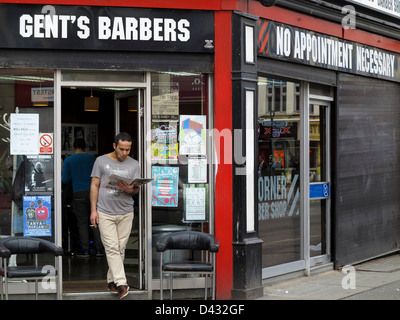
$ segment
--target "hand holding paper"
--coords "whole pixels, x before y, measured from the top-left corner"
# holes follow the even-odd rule
[[[102,185],[102,187],[118,190],[122,190],[126,189],[126,185],[131,186],[133,182],[134,183],[133,187],[138,187],[144,184],[151,182],[153,179],[143,178],[139,178],[133,179],[127,178],[113,174],[109,175],[104,181]]]

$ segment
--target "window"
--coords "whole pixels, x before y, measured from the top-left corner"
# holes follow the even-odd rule
[[[162,73],[154,73],[151,77],[151,146],[152,182],[152,220],[153,243],[167,233],[185,230],[190,230],[208,232],[210,215],[209,210],[209,186],[208,141],[208,117],[209,113],[208,98],[208,78],[206,74]],[[158,254],[154,254],[153,259],[153,277],[159,277],[159,269]],[[182,255],[190,253],[182,252]]]
[[[289,107],[290,108],[298,113],[299,113],[299,102],[300,88],[299,84],[294,83],[275,79],[260,77],[258,81],[259,95],[259,116],[262,116],[268,113],[275,112],[280,112],[285,113]]]
[[[299,126],[300,122],[299,107],[300,84],[281,80],[259,77],[258,82],[259,97],[258,104],[258,126],[259,134],[258,145],[259,149],[258,158],[259,162],[258,169],[258,207],[259,237],[263,240],[262,257],[262,266],[267,267],[298,260],[301,256],[300,243],[300,212],[299,208],[300,190],[300,145]]]
[[[54,241],[54,215],[52,211],[54,185],[53,154],[49,148],[39,148],[40,133],[48,133],[50,138],[44,137],[47,142],[51,142],[53,130],[53,109],[54,97],[53,70],[15,69],[0,69],[0,236],[21,235],[39,235],[48,237]],[[30,143],[25,144],[18,142],[33,139]],[[47,209],[38,210],[39,207]]]

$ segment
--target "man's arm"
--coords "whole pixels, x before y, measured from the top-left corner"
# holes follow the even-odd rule
[[[99,192],[100,183],[101,179],[97,177],[92,177],[90,191],[90,199],[91,211],[90,220],[92,225],[96,228],[97,228],[99,220],[97,209],[98,196]]]

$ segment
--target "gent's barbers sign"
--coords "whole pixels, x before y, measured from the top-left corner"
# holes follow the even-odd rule
[[[299,63],[340,71],[400,82],[399,63],[399,55],[395,53],[349,41],[307,30],[302,29],[287,25],[265,20],[259,20],[258,37],[259,41],[258,50],[258,55]]]
[[[212,12],[199,12],[179,10],[161,10],[138,8],[62,6],[19,5],[11,5],[1,4],[0,9],[0,47],[6,48],[61,49],[114,50],[153,51],[208,52],[213,52],[214,46],[214,16]]]

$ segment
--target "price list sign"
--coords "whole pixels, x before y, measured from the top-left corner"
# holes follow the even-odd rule
[[[10,114],[10,153],[13,155],[21,155],[38,154],[39,152],[38,142],[39,132],[39,114]]]

